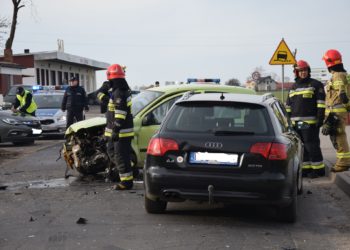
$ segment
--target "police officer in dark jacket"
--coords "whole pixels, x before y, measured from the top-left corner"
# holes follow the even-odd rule
[[[109,81],[109,99],[107,107],[107,114],[106,112],[107,123],[104,136],[108,139],[107,150],[108,154],[111,160],[118,169],[120,181],[114,188],[118,190],[125,190],[133,188],[133,174],[131,166],[131,160],[130,156],[132,151],[131,145],[131,141],[134,136],[133,125],[133,117],[131,113],[131,91],[125,78],[125,72],[123,67],[118,64],[112,64],[107,71],[107,78]]]
[[[61,107],[62,111],[67,111],[67,119],[66,128],[67,128],[76,121],[76,122],[79,121],[83,120],[83,110],[87,111],[89,110],[87,98],[86,93],[83,87],[79,86],[79,81],[77,77],[72,77],[70,80],[70,85],[66,90],[63,98]]]
[[[294,72],[296,77],[295,82],[289,92],[286,103],[286,107],[295,129],[300,136],[304,144],[304,154],[302,166],[302,170],[303,176],[314,178],[325,175],[325,167],[322,154],[320,147],[320,141],[319,134],[320,128],[323,124],[325,113],[325,94],[324,87],[322,83],[310,77],[311,70],[309,64],[305,61],[299,60],[295,66]]]

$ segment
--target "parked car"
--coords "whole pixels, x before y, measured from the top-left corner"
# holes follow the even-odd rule
[[[141,91],[141,92],[132,98],[132,113],[134,117],[134,128],[135,136],[132,142],[133,153],[131,152],[132,165],[142,169],[144,162],[148,144],[151,138],[159,128],[163,119],[172,106],[185,92],[190,91],[197,93],[237,93],[254,94],[256,93],[252,90],[240,87],[220,85],[202,84],[188,84],[184,85],[173,85],[161,87],[157,87]],[[71,141],[71,137],[74,136],[78,137],[84,135],[78,131],[86,131],[89,137],[88,139],[85,135],[84,140],[89,139],[93,142],[92,138],[102,134],[96,134],[97,132],[101,133],[101,127],[104,128],[106,124],[106,119],[103,117],[95,117],[97,118],[88,119],[74,124],[68,128],[65,135],[68,141]]]
[[[3,109],[10,109],[16,98],[16,90],[18,87],[22,87],[26,90],[28,90],[32,92],[32,85],[12,85],[4,96],[3,101]]]
[[[7,142],[11,142],[15,145],[28,144],[33,144],[35,140],[39,137],[42,132],[40,121],[36,118],[32,116],[21,113],[14,113],[8,110],[0,111],[0,143]]]
[[[164,120],[161,127],[149,143],[144,169],[145,197],[145,210],[150,213],[161,213],[166,210],[167,202],[190,200],[214,202],[260,204],[276,206],[280,219],[284,221],[292,222],[296,221],[297,207],[297,195],[302,193],[302,178],[301,169],[303,150],[303,144],[293,128],[282,103],[277,99],[271,96],[219,93],[221,94],[187,94],[181,100],[177,101]]]
[[[42,90],[36,91],[32,94],[37,105],[36,116],[40,121],[42,126],[42,135],[61,135],[63,136],[66,130],[66,110],[64,113],[61,109],[61,106],[64,94],[64,90],[47,90]]]

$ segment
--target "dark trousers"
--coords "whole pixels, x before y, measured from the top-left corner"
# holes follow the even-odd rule
[[[74,123],[79,121],[83,120],[83,111],[81,110],[77,110],[71,109],[73,110],[67,110],[67,115],[66,120],[67,118],[66,128],[67,128]]]
[[[313,164],[321,162],[323,162],[323,158],[320,146],[319,128],[315,125],[309,125],[311,126],[307,129],[297,129],[297,132],[300,136],[304,144],[304,157],[303,162],[310,162],[311,168],[314,169]],[[323,167],[321,170],[325,169]]]
[[[119,173],[120,174],[124,174],[132,172],[131,165],[131,160],[130,156],[132,151],[131,143],[132,137],[127,137],[125,138],[120,138],[116,141],[109,141],[107,145],[107,152],[111,161],[112,161],[117,168]]]

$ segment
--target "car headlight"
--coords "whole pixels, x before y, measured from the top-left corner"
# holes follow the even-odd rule
[[[19,125],[20,123],[20,122],[14,119],[10,118],[4,118],[6,119],[2,119],[2,121],[8,124],[13,125]]]
[[[61,122],[59,121],[66,121],[66,115],[63,115],[59,117],[58,116],[57,121]]]

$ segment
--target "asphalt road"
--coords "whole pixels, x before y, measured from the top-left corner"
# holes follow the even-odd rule
[[[277,222],[273,209],[266,207],[245,207],[241,206],[227,207],[220,204],[210,206],[191,202],[169,204],[166,214],[152,215],[145,213],[143,202],[143,183],[137,183],[132,191],[116,191],[111,189],[112,184],[99,179],[88,178],[82,179],[75,174],[66,181],[63,177],[66,163],[61,159],[56,161],[62,141],[53,140],[49,141],[38,141],[34,147],[17,148],[2,146],[0,148],[24,153],[2,160],[0,164],[0,213],[0,249],[175,249],[322,249],[350,249],[350,199],[326,177],[312,180],[304,179],[304,194],[299,196],[298,203],[299,218],[295,225]]]

